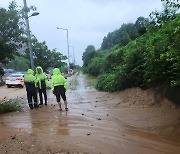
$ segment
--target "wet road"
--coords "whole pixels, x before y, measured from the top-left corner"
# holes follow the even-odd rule
[[[74,90],[68,90],[67,95],[70,110],[68,112],[64,111],[60,112],[57,105],[54,97],[50,91],[48,91],[48,105],[31,111],[27,107],[24,112],[18,113],[11,113],[3,115],[0,115],[0,130],[4,132],[0,137],[0,153],[15,153],[19,154],[30,153],[48,154],[55,153],[74,153],[121,154],[176,154],[180,153],[180,137],[179,122],[170,127],[163,127],[158,123],[158,129],[156,119],[160,110],[148,109],[149,110],[141,109],[134,109],[125,107],[120,109],[114,106],[118,103],[118,99],[108,93],[96,91],[93,87],[88,84],[84,75],[81,74],[77,77],[75,76],[69,80],[73,81],[78,80],[78,84]],[[24,89],[11,89],[8,95],[11,96],[21,95],[21,97],[25,96]],[[154,118],[152,122],[146,111],[154,113]],[[167,117],[161,117],[162,121],[167,119]],[[173,111],[174,116],[177,114]],[[169,113],[169,111],[161,111]]]
[[[4,97],[11,99],[11,98],[20,97],[25,97],[26,96],[25,89],[26,88],[17,88],[15,87],[11,88],[7,88],[7,86],[3,86],[1,87],[0,88],[0,100],[6,98]]]

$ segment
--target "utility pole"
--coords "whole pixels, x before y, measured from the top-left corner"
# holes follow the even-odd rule
[[[74,45],[73,48],[73,59],[74,57],[73,61],[75,67],[75,56],[74,49]]]
[[[70,67],[70,61],[69,48],[69,38],[68,29],[66,29],[67,31],[67,41],[68,53],[68,57],[69,69]]]
[[[57,27],[57,29],[65,30],[67,33],[67,41],[68,55],[68,62],[69,68],[68,66],[69,69],[68,70],[69,72],[70,66],[70,61],[69,48],[69,38],[68,29],[64,28],[61,28]]]
[[[29,51],[30,61],[31,67],[34,71],[35,68],[34,64],[33,53],[31,41],[31,37],[30,30],[29,21],[28,17],[29,19],[27,9],[28,9],[26,0],[23,0],[24,4],[25,16],[26,23],[26,27],[28,42]],[[39,14],[38,12],[34,13],[29,17],[34,16],[35,16]]]
[[[74,50],[74,46],[68,46],[73,48],[73,62],[75,66],[75,55]]]

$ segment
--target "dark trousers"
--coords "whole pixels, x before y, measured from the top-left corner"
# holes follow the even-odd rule
[[[60,95],[62,97],[63,101],[66,101],[66,97],[65,93],[63,94],[55,94],[57,102],[60,102],[60,98],[61,100]]]
[[[60,102],[60,95],[65,102],[66,100],[66,98],[65,89],[63,85],[58,85],[60,86],[55,86],[54,89],[54,93],[56,97],[57,102]]]
[[[27,95],[28,103],[30,108],[33,109],[33,107],[37,107],[37,92],[35,91],[27,91]],[[34,106],[33,104],[34,101]]]
[[[43,98],[42,93],[44,96],[45,104],[47,104],[47,96],[46,89],[38,89],[40,101],[40,104],[43,104]]]

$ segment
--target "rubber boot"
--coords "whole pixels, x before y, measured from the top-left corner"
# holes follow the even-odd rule
[[[38,108],[39,106],[37,102],[34,103],[34,108]]]
[[[34,108],[32,102],[30,103],[28,103],[31,110],[32,109]]]

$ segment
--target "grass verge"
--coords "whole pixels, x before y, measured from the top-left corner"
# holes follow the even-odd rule
[[[19,103],[19,99],[18,98],[14,99],[8,99],[4,98],[3,100],[0,100],[0,114],[11,112],[18,111],[22,110],[21,109],[21,107]]]
[[[78,84],[77,76],[80,74],[77,73],[75,74],[74,74],[72,78],[69,82],[69,89],[72,90],[76,90],[79,83]]]
[[[87,82],[89,86],[91,86],[95,88],[96,86],[98,77],[90,76],[92,75],[87,75],[86,78],[86,82]]]

